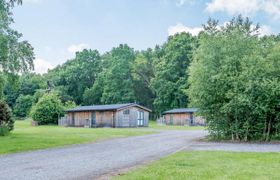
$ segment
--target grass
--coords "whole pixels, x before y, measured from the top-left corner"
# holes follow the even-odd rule
[[[15,126],[15,130],[11,132],[9,136],[0,136],[0,154],[12,153],[30,150],[34,150],[60,146],[73,144],[77,144],[97,141],[112,138],[113,138],[142,135],[151,133],[155,133],[151,131],[145,131],[145,129],[139,128],[120,128],[116,129],[112,128],[69,128],[54,126],[44,126],[34,127],[30,126],[30,121],[24,120],[26,121],[16,121]]]
[[[166,125],[160,125],[155,122],[157,121],[149,121],[149,128],[157,129],[162,130],[203,130],[206,128],[203,126],[182,126]]]
[[[132,180],[130,179],[141,180],[149,179],[158,180],[197,179],[201,180],[206,179],[213,179],[222,180],[226,179],[239,180],[247,180],[251,179],[258,180],[279,179],[280,175],[280,153],[252,153],[205,151],[183,151],[162,159],[144,167],[132,171],[125,174],[114,177],[114,179],[125,180]]]

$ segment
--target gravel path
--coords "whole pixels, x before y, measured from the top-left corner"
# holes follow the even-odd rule
[[[29,180],[38,179],[42,180],[53,179],[92,179],[107,173],[134,166],[152,160],[159,158],[184,148],[188,148],[194,139],[201,138],[206,135],[206,131],[162,131],[158,134],[153,134],[141,136],[116,139],[93,143],[42,150],[0,156],[0,180],[12,179],[23,180]]]
[[[280,144],[268,144],[260,143],[262,144],[254,143],[225,143],[205,142],[195,142],[190,146],[189,145],[188,150],[198,150],[223,151],[227,151],[246,152],[280,152]]]

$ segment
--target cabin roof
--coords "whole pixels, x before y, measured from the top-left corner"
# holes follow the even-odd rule
[[[197,108],[177,108],[179,109],[174,109],[163,112],[163,114],[170,114],[185,113],[192,113],[197,111],[199,109]]]
[[[132,106],[136,106],[140,108],[148,111],[151,112],[151,110],[145,107],[139,105],[135,103],[127,103],[123,104],[115,104],[103,105],[99,105],[83,106],[79,106],[75,108],[67,110],[65,111],[68,112],[73,112],[90,111],[100,111],[113,110],[117,110]]]

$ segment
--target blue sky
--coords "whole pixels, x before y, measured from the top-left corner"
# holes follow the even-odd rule
[[[231,19],[234,15],[241,14],[248,16],[255,22],[259,22],[263,27],[261,31],[264,34],[279,33],[280,7],[280,0],[234,0],[230,1],[226,0],[102,0],[23,0],[23,5],[17,7],[13,10],[15,23],[13,27],[24,35],[24,39],[28,40],[33,46],[35,50],[36,58],[34,62],[36,71],[41,73],[74,57],[76,51],[86,48],[96,49],[102,53],[106,52],[121,43],[125,43],[137,50],[142,50],[162,43],[167,40],[168,35],[183,31],[187,31],[195,35],[201,30],[201,25],[206,22],[209,17],[219,19],[221,24]]]

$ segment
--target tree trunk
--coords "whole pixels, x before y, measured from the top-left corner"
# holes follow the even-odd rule
[[[270,117],[267,130],[266,141],[269,141],[269,139],[271,128],[271,122],[272,120],[271,115]]]
[[[267,120],[265,119],[263,131],[263,140],[265,140],[266,133],[267,127]]]

